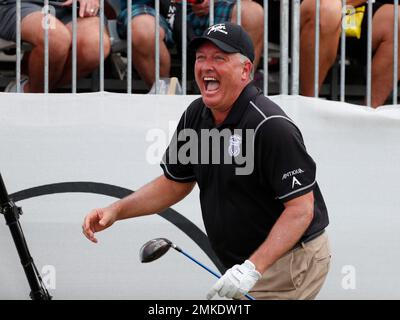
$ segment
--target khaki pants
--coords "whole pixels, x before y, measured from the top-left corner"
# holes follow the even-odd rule
[[[264,274],[249,293],[257,300],[278,299],[293,300],[314,299],[319,292],[326,278],[329,268],[331,254],[327,235],[325,231],[323,234],[312,240],[306,243],[302,243],[301,246],[291,250],[274,263]]]

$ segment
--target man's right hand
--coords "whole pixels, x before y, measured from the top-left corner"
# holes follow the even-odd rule
[[[111,226],[116,220],[117,213],[113,210],[109,208],[99,208],[91,211],[85,218],[82,227],[83,233],[91,242],[97,243],[98,241],[94,234],[95,233],[103,230]]]

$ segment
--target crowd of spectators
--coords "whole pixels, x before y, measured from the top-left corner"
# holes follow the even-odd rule
[[[372,36],[372,106],[376,107],[385,103],[391,93],[393,84],[394,4],[394,0],[378,0],[373,3]],[[44,52],[43,5],[40,0],[32,0],[21,2],[21,39],[32,45],[32,49],[23,55],[21,86],[24,92],[44,92]],[[71,82],[72,17],[72,0],[61,2],[51,2],[52,8],[49,24],[49,85],[51,91]],[[155,12],[154,0],[133,0],[131,26],[132,34],[132,58],[133,66],[140,77],[150,89],[155,80]],[[100,63],[99,0],[78,0],[77,45],[77,78],[82,78],[97,69]],[[268,14],[268,42],[279,44],[280,22],[280,0],[268,0],[268,13],[264,12],[263,0],[241,0],[241,23],[252,39],[255,47],[254,71],[261,67],[259,63],[263,56],[263,29],[264,14]],[[340,51],[340,37],[342,25],[342,0],[320,0],[319,88],[323,84]],[[315,0],[302,0],[300,6],[300,94],[307,96],[314,96],[314,60]],[[176,52],[180,53],[181,39],[181,1],[160,0],[160,77],[169,77],[171,72],[171,48],[178,48]],[[348,33],[346,40],[346,58],[355,59],[366,66],[367,58],[367,45],[368,11],[367,0],[347,0],[347,5],[355,8],[352,12],[363,18],[354,20],[359,33]],[[199,35],[209,26],[210,0],[188,0],[187,19],[187,32],[188,40]],[[8,0],[0,4],[0,38],[15,41],[16,37],[16,23],[15,0]],[[236,22],[238,10],[236,0],[214,0],[214,23],[229,21]],[[127,39],[127,0],[105,0],[109,1],[120,1],[119,10],[116,17],[118,34],[121,39]],[[109,56],[111,48],[107,19],[105,19],[104,48],[104,58]],[[6,91],[16,91],[15,80],[7,86]],[[189,60],[188,69],[192,67]]]
[[[58,87],[71,83],[72,73],[72,0],[68,0],[64,2],[52,2],[48,24],[49,72],[49,89],[53,90]],[[36,0],[34,1],[21,1],[21,40],[32,45],[32,50],[25,53],[22,64],[23,68],[23,75],[21,79],[22,92],[35,93],[44,91],[44,73],[45,61],[44,56],[45,38],[43,27],[46,22],[43,16],[43,4]],[[99,19],[98,15],[99,7],[99,0],[78,0],[79,8],[77,24],[77,74],[79,78],[87,75],[99,66],[100,44]],[[16,19],[15,0],[0,3],[0,38],[11,41],[16,41]],[[105,57],[110,53],[110,38],[106,29],[103,41]],[[12,82],[7,86],[6,91],[16,91],[16,83]]]

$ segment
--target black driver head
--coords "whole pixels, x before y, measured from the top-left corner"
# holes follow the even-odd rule
[[[140,252],[140,259],[142,263],[146,263],[151,262],[159,258],[165,254],[171,247],[172,246],[172,242],[165,238],[157,238],[151,240],[147,242],[141,247]]]

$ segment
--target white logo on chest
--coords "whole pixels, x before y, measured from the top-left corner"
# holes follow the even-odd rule
[[[237,157],[240,153],[240,147],[242,140],[241,136],[234,134],[229,139],[229,143],[228,152],[230,156]]]

